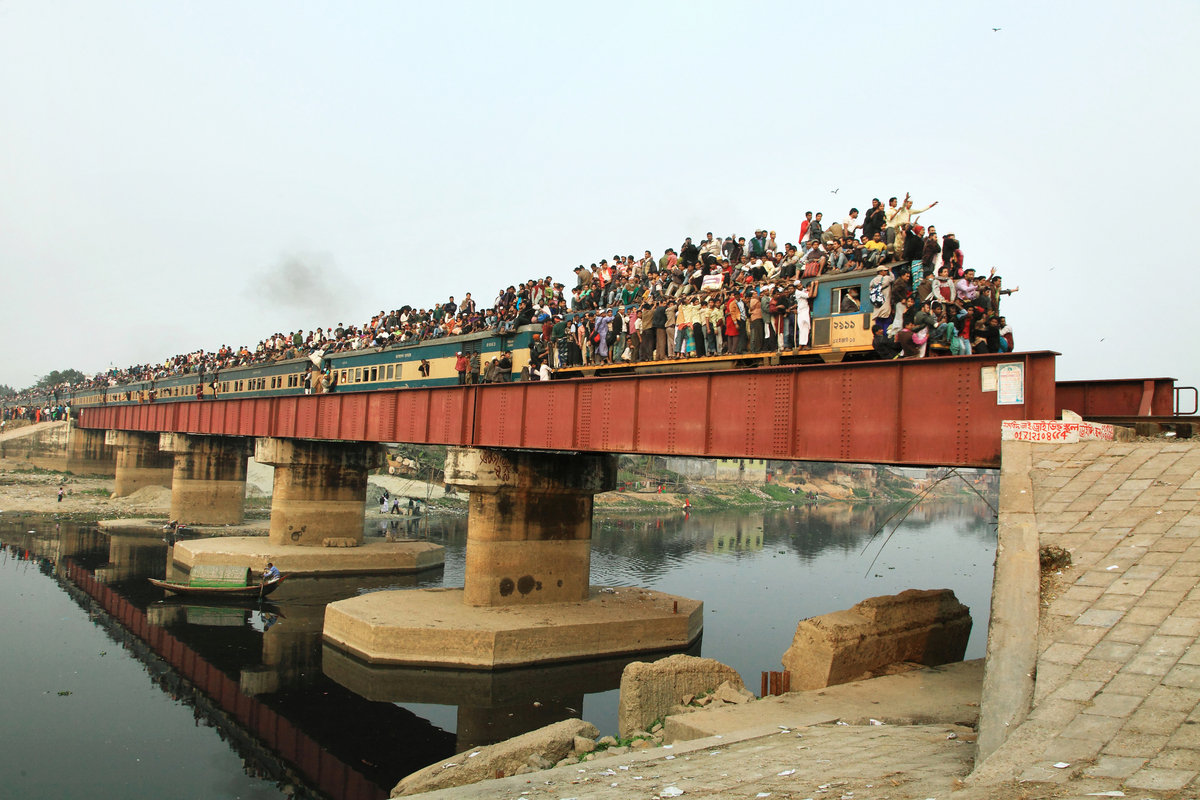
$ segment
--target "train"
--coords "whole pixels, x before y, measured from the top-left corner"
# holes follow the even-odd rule
[[[869,285],[877,273],[874,269],[820,276],[804,282],[819,285],[811,307],[811,347],[802,351],[790,350],[713,356],[671,361],[635,362],[565,367],[554,372],[555,379],[671,371],[694,371],[771,366],[793,363],[827,363],[874,358]],[[337,373],[336,393],[451,385],[459,383],[455,366],[457,353],[479,354],[481,361],[511,350],[514,376],[530,363],[530,346],[543,327],[534,323],[509,332],[490,331],[327,355],[321,366]],[[232,367],[204,375],[203,400],[269,397],[304,394],[304,376],[314,363],[307,356],[273,362]],[[6,400],[5,405],[67,404],[76,409],[107,405],[173,402],[196,402],[200,374],[192,373],[122,384],[106,388],[81,388],[59,398],[48,396],[22,401]],[[842,312],[843,300],[848,294],[855,298],[849,305],[858,305],[858,311]],[[428,377],[418,371],[423,360],[429,363]]]

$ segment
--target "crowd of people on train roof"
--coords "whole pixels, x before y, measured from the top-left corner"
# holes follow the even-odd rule
[[[1002,297],[1018,290],[1003,287],[1000,275],[968,267],[960,238],[952,230],[942,234],[923,220],[938,202],[917,209],[909,195],[873,200],[862,210],[852,207],[842,220],[830,223],[821,213],[806,212],[795,241],[783,241],[774,230],[756,230],[752,236],[704,236],[667,249],[657,258],[647,249],[642,257],[617,255],[574,268],[574,284],[570,288],[548,276],[503,288],[486,308],[469,293],[423,309],[409,305],[376,315],[360,326],[342,325],[273,334],[252,348],[223,346],[215,352],[200,350],[161,362],[99,372],[83,386],[99,388],[186,374],[213,375],[226,368],[315,355],[326,356],[369,348],[387,348],[487,332],[508,333],[531,323],[543,326],[531,349],[534,375],[545,361],[551,367],[806,349],[811,346],[810,306],[820,286],[810,278],[867,270],[875,272],[866,297],[844,292],[838,313],[871,312],[874,350],[883,358],[923,357],[933,350],[953,354],[1012,351],[1014,336],[999,308]],[[468,364],[465,379],[493,371]]]

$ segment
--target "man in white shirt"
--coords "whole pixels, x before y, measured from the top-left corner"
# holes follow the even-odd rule
[[[842,223],[842,236],[845,237],[857,238],[855,231],[864,227],[858,220],[859,214],[858,208],[852,208]]]

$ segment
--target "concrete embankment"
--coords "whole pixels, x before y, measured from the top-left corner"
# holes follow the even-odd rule
[[[1017,552],[1000,555],[980,737],[986,756],[969,781],[988,792],[1017,781],[1029,797],[1123,792],[1131,796],[1194,796],[1200,785],[1200,646],[1200,444],[1161,440],[1130,443],[1086,442],[1057,445],[1006,443],[1004,469],[1023,470],[1029,479],[1002,485],[1001,545]],[[1038,547],[1059,547],[1071,554],[1071,565],[1040,575],[1031,574]],[[1029,595],[1037,596],[1041,577],[1041,603],[1031,608]],[[1012,636],[1000,630],[997,619],[1013,627]],[[1012,562],[1012,573],[1000,574],[1006,558]],[[1020,529],[1005,537],[1005,522]],[[1005,606],[1006,590],[1015,600]]]

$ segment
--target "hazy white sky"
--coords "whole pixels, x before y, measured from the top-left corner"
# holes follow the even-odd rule
[[[794,241],[806,209],[840,220],[850,206],[910,191],[918,205],[941,201],[922,221],[959,234],[969,267],[997,269],[1019,292],[1003,304],[1020,349],[1057,349],[1059,378],[1171,376],[1200,385],[1192,318],[1196,253],[1189,215],[1199,172],[1200,6],[1195,3],[600,3],[0,2],[0,277],[4,296],[0,381],[21,389],[52,369],[95,371],[222,345],[254,344],[272,332],[362,322],[379,310],[430,303],[469,291],[489,303],[501,286],[549,274],[568,284],[578,263],[679,245],[684,237],[772,229]]]

